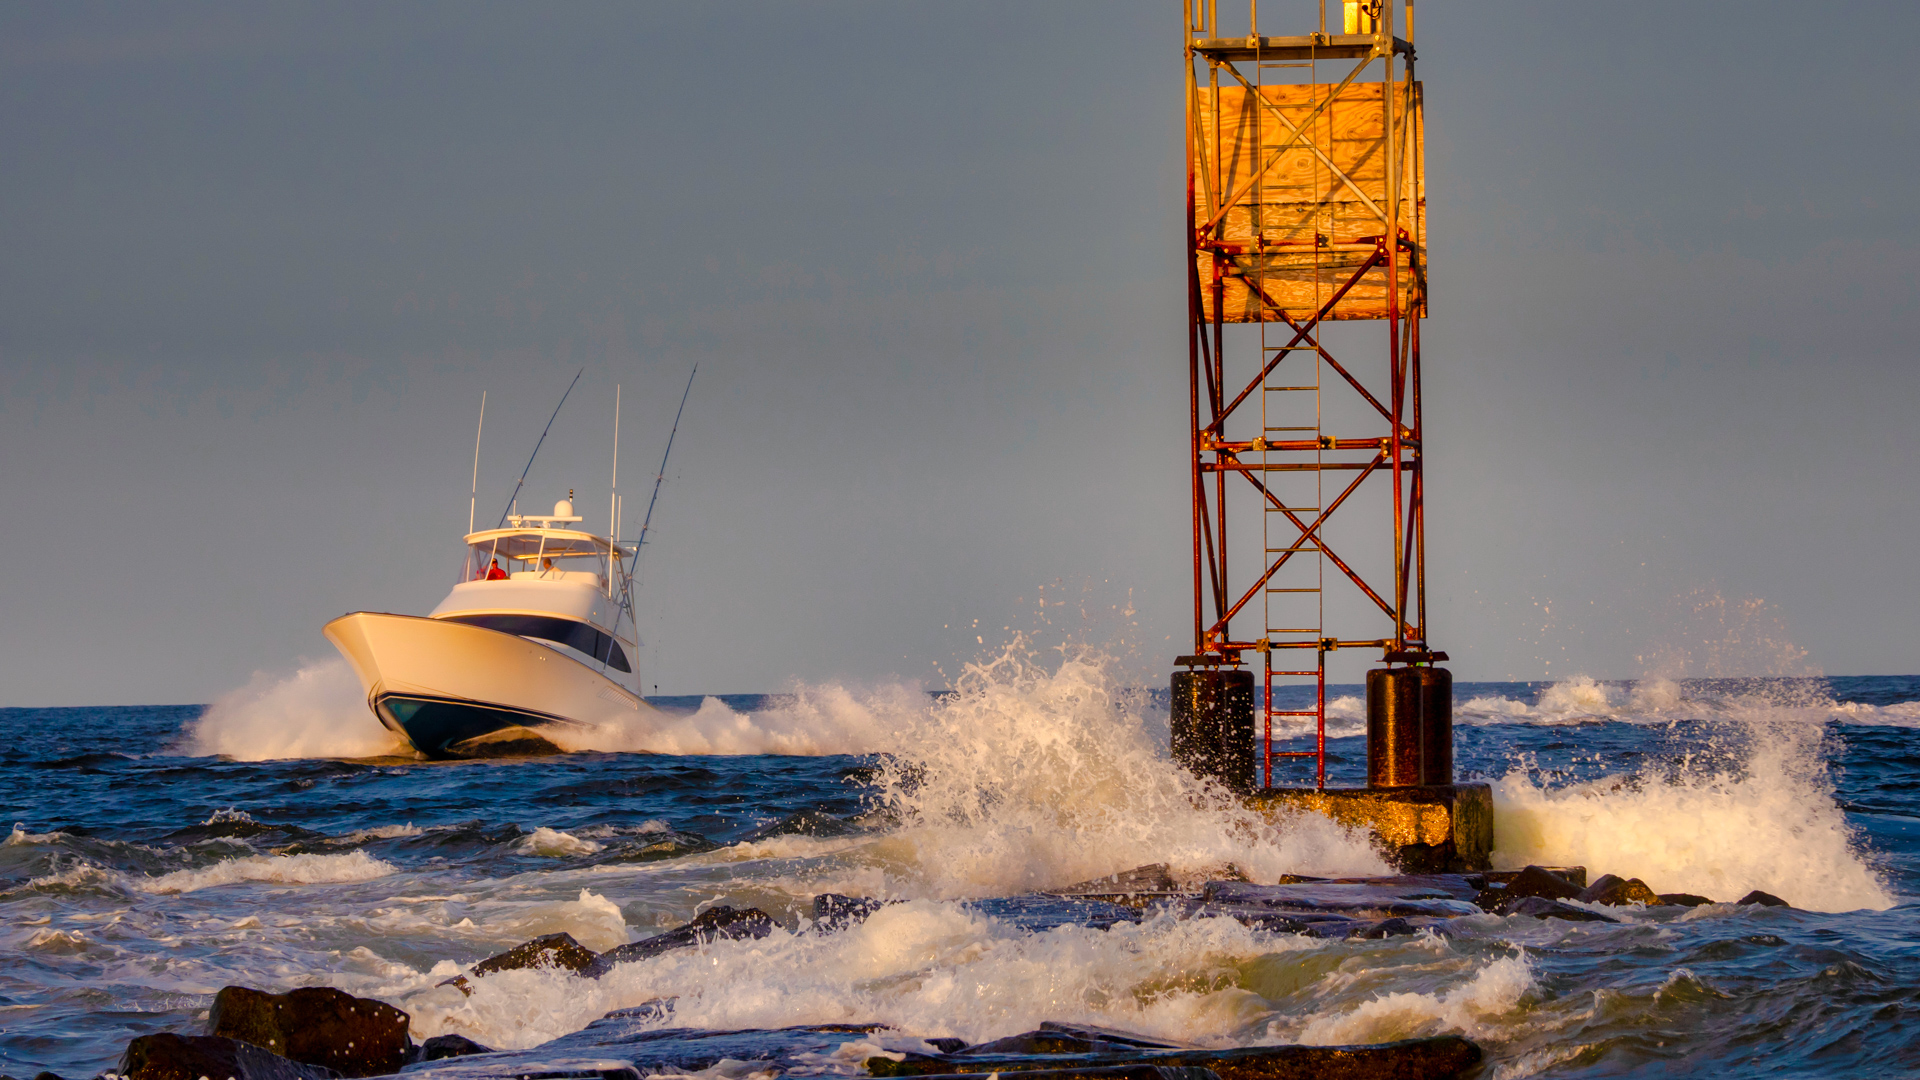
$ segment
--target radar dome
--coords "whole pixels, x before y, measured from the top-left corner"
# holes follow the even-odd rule
[[[555,503],[553,511],[553,517],[559,518],[572,517],[574,513],[573,505],[570,499],[562,499]]]

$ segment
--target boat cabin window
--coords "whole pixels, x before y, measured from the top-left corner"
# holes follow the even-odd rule
[[[558,617],[517,614],[463,614],[444,616],[445,621],[457,622],[525,637],[537,638],[566,645],[620,672],[631,672],[631,666],[624,651],[616,639],[588,624]]]

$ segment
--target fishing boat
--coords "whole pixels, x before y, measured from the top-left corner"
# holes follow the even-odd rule
[[[323,631],[354,669],[379,720],[427,757],[462,757],[531,736],[565,745],[567,732],[644,723],[661,715],[641,697],[633,664],[638,644],[633,611],[631,568],[639,547],[578,529],[570,492],[548,515],[508,515],[505,527],[467,533],[460,580],[426,617],[359,610],[331,621]]]
[[[558,749],[595,730],[618,729],[631,738],[664,717],[640,694],[633,573],[646,538],[697,365],[682,395],[637,541],[620,539],[621,503],[618,493],[619,387],[615,387],[614,458],[606,537],[580,529],[571,489],[549,515],[519,515],[518,498],[536,457],[580,375],[575,375],[541,435],[495,529],[474,530],[485,400],[483,393],[475,447],[469,519],[459,577],[449,593],[426,617],[357,610],[327,623],[322,631],[352,666],[379,721],[429,758],[466,757]]]

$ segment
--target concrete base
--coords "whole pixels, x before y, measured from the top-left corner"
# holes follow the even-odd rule
[[[1439,786],[1349,789],[1277,788],[1257,791],[1245,798],[1249,806],[1271,819],[1302,809],[1323,814],[1342,824],[1367,827],[1392,854],[1403,873],[1463,872],[1489,869],[1493,836],[1493,807],[1490,786],[1482,782]]]

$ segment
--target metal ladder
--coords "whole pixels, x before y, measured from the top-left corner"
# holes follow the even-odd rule
[[[1263,504],[1262,533],[1266,559],[1287,558],[1289,564],[1265,584],[1263,602],[1263,685],[1261,747],[1261,786],[1272,788],[1275,759],[1315,758],[1315,787],[1325,787],[1325,712],[1324,557],[1317,543],[1318,524],[1307,534],[1294,517],[1311,524],[1324,504],[1321,464],[1329,440],[1324,437],[1318,326],[1297,345],[1269,345],[1267,321],[1259,322],[1262,368],[1279,353],[1282,358],[1261,381],[1262,475],[1269,497]],[[1265,449],[1265,442],[1302,442],[1310,439],[1314,445],[1312,505],[1293,505],[1286,500],[1305,485],[1276,484],[1275,477],[1299,476],[1299,472],[1277,472],[1264,469],[1278,453],[1299,468],[1299,451]],[[1315,721],[1315,750],[1275,750],[1275,721],[1284,726],[1309,717]],[[1281,709],[1274,700],[1275,680],[1312,679],[1315,691],[1312,709]],[[1311,63],[1256,63],[1253,92],[1259,93],[1269,68],[1313,68]],[[1262,178],[1261,195],[1295,187],[1310,188],[1318,185],[1319,177],[1303,185]],[[1294,659],[1305,649],[1313,650],[1314,667],[1308,670]],[[1275,222],[1284,234],[1298,230],[1295,223]],[[1311,359],[1311,382],[1302,362]],[[1254,230],[1260,234],[1268,223],[1261,220]],[[1256,141],[1267,142],[1263,131]]]

